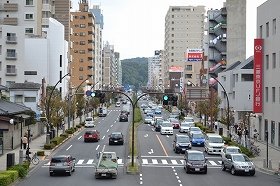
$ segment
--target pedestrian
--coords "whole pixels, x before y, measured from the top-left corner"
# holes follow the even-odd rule
[[[258,129],[254,129],[254,135],[253,133],[254,142],[257,142],[259,134],[257,130]]]
[[[25,134],[22,138],[22,140],[23,148],[26,149],[28,141],[28,139]]]
[[[238,124],[236,123],[234,124],[235,132],[237,135]]]

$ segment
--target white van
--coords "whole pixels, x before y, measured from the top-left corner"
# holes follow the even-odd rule
[[[95,127],[94,121],[93,117],[86,117],[85,122],[85,127]]]
[[[207,133],[206,135],[205,142],[205,146],[204,144],[205,149],[205,153],[206,152],[209,154],[221,154],[222,151],[224,146],[224,141],[222,137],[222,136],[219,135],[214,133]]]
[[[107,115],[108,110],[107,109],[106,107],[100,107],[99,110],[99,117],[106,117]]]

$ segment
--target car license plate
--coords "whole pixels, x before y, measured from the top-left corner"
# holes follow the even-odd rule
[[[249,172],[249,169],[245,169],[245,172]]]
[[[89,135],[89,137],[92,137],[92,135]]]
[[[106,174],[101,174],[101,176],[106,176]]]
[[[197,143],[199,145],[202,143]]]
[[[195,168],[195,171],[200,171],[200,168]]]
[[[183,148],[182,151],[185,151],[187,149]]]
[[[114,142],[118,142],[116,139]]]

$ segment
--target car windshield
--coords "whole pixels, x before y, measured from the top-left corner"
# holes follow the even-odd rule
[[[198,139],[204,139],[204,135],[200,133],[196,134],[195,132],[193,135],[192,133],[192,137]]]
[[[171,123],[169,122],[163,122],[162,125],[162,127],[173,127]]]
[[[200,131],[200,128],[196,127],[191,127],[190,130],[193,131]]]
[[[247,156],[243,155],[234,155],[233,157],[232,155],[232,160],[236,162],[250,162],[250,160]]]
[[[190,118],[187,118],[183,120],[186,122],[194,122],[194,119]]]
[[[181,136],[177,138],[177,142],[180,143],[186,143],[190,142],[190,141],[188,136]]]
[[[241,152],[240,149],[236,148],[228,148],[227,151],[229,153],[240,153]]]
[[[192,153],[188,154],[188,159],[194,161],[200,161],[204,160],[204,155],[200,153]]]
[[[112,132],[111,137],[115,137],[113,138],[117,137],[121,137],[123,136],[119,133],[113,133]]]
[[[53,163],[62,163],[67,161],[67,158],[65,157],[55,157],[57,158],[52,158],[51,161]]]
[[[214,143],[223,143],[223,139],[220,137],[209,137],[209,142]]]
[[[93,118],[86,118],[86,121],[93,121]]]

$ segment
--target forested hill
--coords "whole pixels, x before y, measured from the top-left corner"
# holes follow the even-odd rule
[[[148,58],[142,57],[143,58],[137,57],[139,58],[134,58],[121,60],[122,72],[122,84],[124,85],[128,84],[130,85],[134,85],[137,90],[139,86],[146,86],[146,85],[148,81]]]

